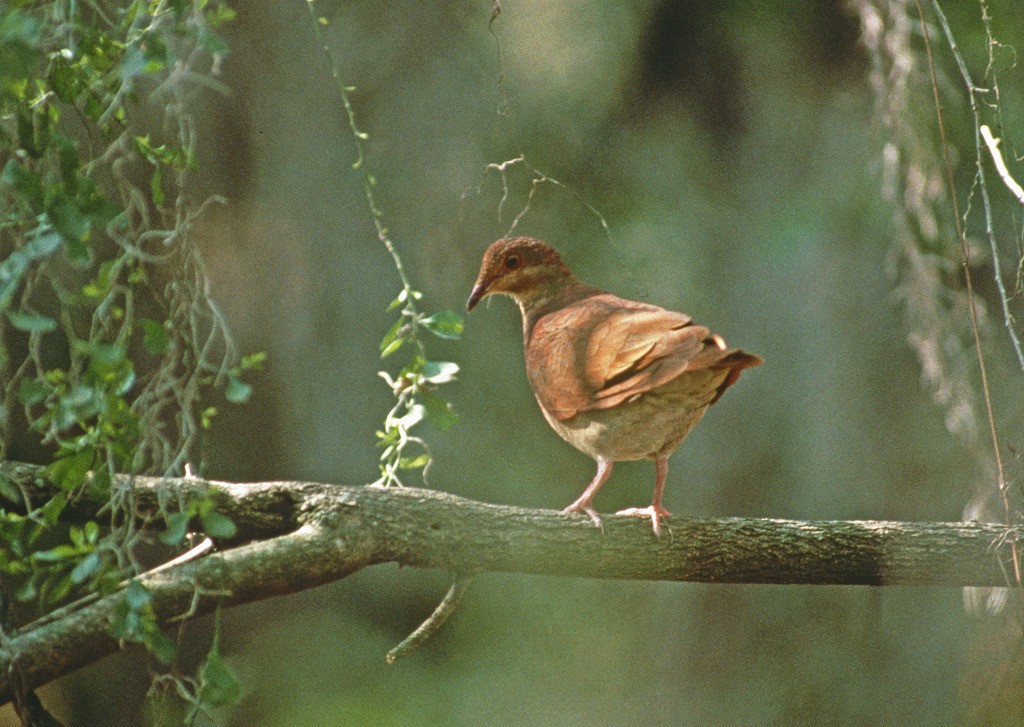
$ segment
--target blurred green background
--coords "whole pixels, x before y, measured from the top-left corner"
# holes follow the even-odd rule
[[[882,136],[856,15],[845,3],[786,0],[758,2],[507,1],[489,33],[490,2],[323,2],[317,3],[361,122],[384,219],[429,310],[462,309],[485,248],[522,211],[534,174],[522,163],[507,173],[510,196],[499,219],[501,177],[486,165],[518,157],[565,185],[541,184],[516,231],[550,241],[585,282],[690,314],[767,362],[727,393],[673,459],[665,505],[676,514],[831,519],[956,520],[976,487],[992,487],[992,469],[979,466],[986,441],[954,439],[922,382],[893,278],[893,209],[880,195]],[[1009,704],[1024,698],[1000,672],[1015,648],[1004,620],[969,617],[957,589],[727,586],[570,580],[483,574],[441,634],[399,665],[387,667],[382,656],[428,614],[448,586],[447,574],[381,567],[312,591],[224,613],[222,650],[243,683],[244,697],[225,717],[227,725],[880,725],[1015,724]],[[394,318],[383,310],[401,285],[373,230],[342,108],[302,0],[238,1],[222,77],[232,94],[206,96],[201,109],[203,193],[225,193],[231,203],[211,214],[202,233],[214,289],[242,349],[270,354],[248,406],[223,411],[210,448],[208,475],[241,482],[285,478],[359,485],[377,478],[374,436],[392,397],[379,378],[378,342]],[[462,342],[429,341],[432,356],[461,364],[461,380],[448,389],[462,422],[445,435],[431,433],[433,487],[488,502],[560,509],[576,497],[593,474],[593,462],[561,441],[544,422],[524,377],[518,310],[502,299],[469,315]],[[42,690],[42,698],[73,725],[138,725],[149,676],[144,657],[119,654]],[[986,337],[1000,431],[1012,452],[1024,452],[1021,372],[1013,368],[981,242],[974,272],[990,313]],[[945,43],[935,44],[963,194],[974,170],[970,117]],[[648,503],[654,478],[650,462],[622,464],[597,502],[603,512]],[[944,4],[974,75],[985,77],[985,41],[977,2],[961,0]],[[999,79],[1008,158],[1024,131],[1023,71],[1001,56]],[[989,168],[1009,278],[1020,251],[1019,217]],[[1015,0],[989,2],[999,40],[1024,48],[1024,26]],[[935,111],[926,103],[914,108],[917,128],[932,129]],[[211,623],[188,626],[185,638],[205,643]],[[930,99],[924,68],[918,70],[919,98]],[[1019,484],[1024,466],[1011,454],[1010,475]]]

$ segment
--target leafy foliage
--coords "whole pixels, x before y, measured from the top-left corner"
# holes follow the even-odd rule
[[[201,466],[201,437],[217,410],[205,402],[218,387],[229,402],[245,402],[251,391],[242,376],[262,363],[260,354],[239,360],[219,310],[207,294],[205,267],[194,242],[193,226],[213,199],[195,200],[188,181],[195,168],[195,129],[188,105],[197,88],[216,87],[215,70],[228,45],[217,31],[234,13],[220,0],[134,2],[0,2],[0,367],[4,397],[0,409],[0,457],[8,458],[14,430],[27,429],[53,456],[47,473],[59,489],[48,502],[24,515],[15,511],[25,500],[12,487],[0,488],[8,507],[0,510],[0,569],[12,577],[17,600],[46,611],[75,596],[105,594],[125,587],[125,599],[110,629],[119,638],[143,643],[161,663],[170,664],[175,646],[158,628],[145,587],[131,577],[139,571],[135,549],[146,537],[133,509],[131,490],[114,473],[182,475],[190,462]],[[179,544],[191,522],[198,522],[209,536],[230,538],[235,526],[206,500],[182,504],[180,513],[168,514],[164,543]],[[68,528],[58,521],[68,502],[86,492],[110,498],[109,521]]]
[[[329,24],[328,18],[318,15],[314,0],[308,0],[307,5],[321,47],[332,70],[332,75],[345,110],[357,153],[353,168],[362,171],[365,197],[378,237],[392,258],[403,287],[386,310],[399,310],[399,316],[380,341],[381,358],[388,358],[408,344],[414,352],[395,376],[385,371],[378,372],[394,393],[395,403],[385,417],[383,429],[376,432],[378,447],[383,449],[379,462],[381,476],[372,484],[382,486],[403,485],[398,473],[404,470],[423,470],[424,481],[431,461],[431,453],[426,441],[412,431],[425,419],[444,432],[458,420],[449,402],[437,393],[438,386],[455,380],[459,367],[454,362],[429,361],[421,332],[425,330],[443,339],[456,340],[462,335],[463,321],[459,315],[448,310],[428,315],[421,312],[418,303],[424,295],[412,286],[400,257],[383,222],[383,214],[375,198],[376,178],[368,171],[363,146],[370,136],[359,128],[349,94],[356,89],[342,82],[337,63],[323,31]],[[408,454],[409,445],[416,445],[420,451],[415,454]]]
[[[428,420],[443,432],[459,421],[450,404],[436,392],[437,388],[456,379],[459,369],[456,363],[428,360],[419,331],[426,330],[442,338],[455,339],[461,335],[463,326],[461,318],[449,310],[426,317],[417,310],[414,302],[422,296],[418,291],[403,289],[402,293],[393,301],[389,310],[403,305],[399,318],[380,342],[381,358],[387,358],[408,342],[415,347],[415,352],[395,377],[384,371],[379,372],[396,397],[396,402],[385,418],[384,429],[377,432],[378,444],[383,450],[380,459],[381,478],[374,483],[385,486],[402,483],[397,473],[402,470],[427,469],[431,460],[429,448],[422,438],[411,433],[423,420]],[[422,451],[418,454],[409,455],[405,449],[411,444],[418,445]]]

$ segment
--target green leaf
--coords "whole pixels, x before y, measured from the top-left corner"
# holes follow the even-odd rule
[[[102,562],[98,553],[94,552],[89,554],[79,562],[77,566],[71,571],[70,578],[72,584],[78,585],[84,582],[98,569]]]
[[[58,494],[53,497],[40,509],[40,513],[44,522],[50,525],[55,524],[67,503],[67,498],[62,494]]]
[[[426,361],[421,368],[420,372],[426,382],[433,384],[441,384],[448,383],[455,380],[459,371],[459,366],[452,362],[448,362]]]
[[[200,687],[198,696],[200,701],[205,704],[214,707],[226,706],[237,702],[241,693],[240,684],[219,654],[219,650],[216,646],[211,649],[199,671]]]
[[[39,38],[41,22],[30,15],[17,10],[9,10],[4,5],[3,16],[0,20],[0,80],[15,80],[27,77],[42,58],[42,53],[36,48]]]
[[[72,259],[79,262],[88,260],[88,249],[83,245],[89,234],[91,221],[88,216],[82,212],[75,200],[60,192],[58,196],[47,208],[47,212],[54,227],[60,234]]]
[[[33,261],[51,254],[59,248],[61,243],[61,237],[47,224],[41,224],[29,233],[29,241],[22,247],[12,252],[0,265],[0,309],[8,308],[19,285],[24,272]]]
[[[161,632],[155,623],[155,617],[153,617],[153,625],[145,630],[142,639],[143,643],[160,663],[166,665],[170,664],[173,660],[175,652],[174,642],[168,637]]]
[[[106,400],[101,391],[88,386],[76,385],[58,399],[55,415],[55,425],[62,430],[66,429],[103,411],[106,405]]]
[[[211,510],[202,514],[200,518],[203,526],[204,531],[208,536],[218,538],[232,538],[237,532],[237,528],[233,521],[228,517],[215,511]]]
[[[237,404],[241,404],[248,401],[252,391],[252,387],[233,375],[229,375],[229,380],[226,388],[225,395],[228,401]]]
[[[391,342],[388,346],[382,349],[381,354],[381,358],[386,358],[399,349],[404,343],[406,339],[398,338]]]
[[[235,19],[238,13],[225,3],[218,3],[218,4],[207,7],[206,13],[207,15],[206,19],[209,27],[216,28]]]
[[[387,447],[398,442],[400,435],[399,431],[395,428],[391,427],[387,432],[377,431],[376,435],[378,439],[377,446],[380,447]]]
[[[140,636],[141,619],[138,608],[132,608],[130,594],[125,600],[117,603],[110,618],[110,631],[115,638],[126,640],[138,640]],[[127,591],[131,593],[132,588],[130,584]]]
[[[36,551],[32,553],[32,560],[38,562],[49,563],[53,563],[70,558],[75,557],[78,553],[77,549],[70,545],[60,545],[48,550]]]
[[[63,491],[70,491],[76,489],[84,483],[93,463],[94,453],[91,449],[57,459],[47,469],[47,477]]]
[[[16,112],[16,126],[18,134],[18,143],[27,154],[34,159],[39,159],[42,155],[47,137],[43,128],[37,129],[44,134],[38,134],[34,121],[46,118],[39,114],[30,112],[23,107]],[[43,141],[42,146],[37,142]]]
[[[69,574],[63,575],[53,574],[44,583],[41,592],[42,600],[45,604],[54,605],[58,603],[64,599],[72,589],[73,585]]]
[[[160,541],[167,545],[173,546],[179,544],[184,538],[186,534],[190,518],[188,514],[183,512],[179,512],[171,514],[166,517],[166,530],[159,537]]]
[[[425,327],[436,335],[442,338],[453,340],[460,338],[463,332],[464,326],[462,317],[451,311],[446,310],[432,315],[420,321]]]
[[[22,379],[19,385],[19,391],[18,395],[21,402],[26,406],[34,406],[44,401],[50,392],[50,388],[46,384],[35,379]]]
[[[122,80],[128,81],[139,75],[147,72],[150,67],[143,51],[137,46],[132,46],[126,49],[119,72]],[[159,70],[155,68],[152,70]]]
[[[81,181],[79,176],[80,159],[75,142],[62,134],[54,132],[55,140],[57,144],[59,164],[63,181],[69,194],[76,195]]]
[[[22,500],[21,492],[15,484],[5,476],[0,476],[0,496],[12,503],[20,504]]]
[[[126,361],[126,351],[124,345],[117,343],[96,342],[89,347],[90,355],[90,368],[100,374],[107,374],[119,372]]]
[[[19,602],[27,602],[33,600],[37,594],[37,588],[34,579],[30,579],[16,592],[15,597]]]
[[[229,51],[229,47],[227,41],[220,35],[204,29],[200,29],[197,40],[200,46],[212,54],[219,55],[226,55]]]
[[[405,287],[389,305],[386,310],[391,311],[406,303],[410,295],[410,290]],[[412,300],[418,300],[422,298],[422,292],[412,290],[411,293]]]
[[[261,370],[263,364],[266,360],[268,356],[266,352],[259,351],[243,356],[242,357],[238,367],[240,371]]]
[[[39,176],[27,169],[14,158],[8,160],[0,176],[0,182],[11,187],[23,197],[36,212],[41,211],[43,206],[44,198],[42,182]]]
[[[40,21],[31,15],[24,13],[17,9],[9,10],[5,9],[5,15],[0,22],[0,40],[6,43],[19,41],[28,45],[33,45],[38,42],[40,33]]]
[[[440,396],[431,392],[423,392],[420,396],[421,401],[426,409],[428,418],[432,425],[440,431],[446,431],[459,421],[459,416],[453,411],[450,403]]]
[[[384,336],[380,343],[381,358],[385,358],[399,349],[404,342],[404,337],[400,333],[405,323],[404,318],[399,318],[392,326]]]
[[[409,381],[418,381],[420,377],[421,372],[427,361],[423,356],[417,353],[412,357],[399,373],[398,380],[405,379]]]
[[[101,467],[98,469],[93,470],[90,476],[89,486],[92,493],[98,496],[106,497],[110,494],[111,484],[111,477],[109,469],[105,467]],[[127,428],[132,426],[136,421],[133,415],[129,413],[127,422],[122,423],[118,421],[118,424]],[[116,442],[113,446],[118,449],[123,453],[125,452]],[[125,435],[129,437],[134,436],[134,431]],[[122,401],[121,406],[127,409],[127,404]]]
[[[151,601],[152,596],[149,590],[140,582],[136,580],[132,580],[127,586],[125,596],[125,601],[131,611],[138,611]]]
[[[134,369],[130,361],[126,364],[126,368],[119,372],[119,376],[117,378],[120,382],[114,390],[114,394],[119,397],[123,397],[130,391],[136,380]]]
[[[415,457],[402,457],[399,461],[399,468],[404,470],[421,468],[427,465],[430,461],[430,456],[426,454],[422,454]]]
[[[49,77],[49,81],[59,100],[68,104],[72,104],[75,102],[78,90],[78,75],[67,63],[59,59],[53,63]]]
[[[56,329],[57,325],[56,321],[44,315],[33,313],[12,311],[8,311],[7,316],[14,328],[23,331],[31,333],[44,333],[52,331]]]
[[[86,297],[98,300],[104,297],[110,289],[112,282],[111,273],[113,269],[113,262],[108,260],[100,264],[94,279],[86,283],[82,288],[82,292]]]
[[[117,218],[122,218],[118,221],[123,225],[126,221],[125,212],[98,189],[94,181],[85,177],[79,178],[79,184],[82,188],[76,199],[82,213],[88,216],[94,226],[105,227]]]
[[[139,40],[128,47],[125,51],[120,70],[120,76],[125,81],[129,81],[142,74],[151,74],[161,71],[171,59],[171,55],[160,36],[153,32],[143,34]]]
[[[162,356],[167,352],[169,345],[165,327],[164,325],[152,319],[147,318],[143,318],[138,321],[143,330],[143,345],[147,352],[156,356]]]
[[[84,527],[84,534],[86,542],[91,545],[95,545],[97,543],[100,531],[99,525],[94,521],[88,521]]]

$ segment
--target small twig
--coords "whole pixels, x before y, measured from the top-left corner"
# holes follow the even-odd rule
[[[980,125],[980,132],[988,148],[997,171],[1007,187],[1023,206],[1024,204],[1024,189],[1011,175],[1006,165],[999,146],[1000,139],[995,138],[992,134],[990,128],[986,125]]]
[[[932,4],[960,73],[966,89],[967,97],[971,109],[975,135],[975,155],[976,177],[983,201],[987,236],[992,256],[993,276],[998,289],[1003,313],[1004,325],[1010,338],[1020,366],[1024,370],[1024,348],[1013,326],[1013,320],[1009,306],[1009,297],[1003,279],[998,245],[995,238],[992,209],[985,177],[981,148],[982,128],[976,95],[984,91],[975,84],[960,53],[948,21],[937,0],[932,0]],[[927,28],[925,28],[925,39],[931,64],[931,51]],[[958,226],[962,224],[958,218]]]
[[[439,630],[456,609],[473,580],[474,575],[457,575],[446,595],[441,602],[426,620],[406,638],[387,653],[386,660],[388,664],[392,664],[425,642]]]
[[[178,556],[166,562],[147,571],[144,575],[153,575],[199,557],[212,550],[214,546],[213,540],[206,536],[202,541],[192,548]],[[123,585],[128,585],[126,581]]]
[[[950,148],[946,133],[944,116],[941,103],[937,76],[928,29],[921,0],[915,0],[922,27],[930,74],[938,128],[942,147],[946,177],[960,249],[975,349],[979,369],[981,385],[996,467],[997,487],[1003,506],[1006,523],[1009,527],[1013,521],[1000,445],[995,422],[994,408],[988,381],[987,365],[983,352],[971,267],[970,249],[967,242],[956,191]],[[1021,586],[1022,582],[1021,566],[1016,540],[1012,540],[1010,551],[1015,585]],[[933,0],[933,5],[947,33],[949,27],[937,0]]]
[[[90,604],[94,603],[104,596],[98,592],[92,592],[80,598],[50,612],[45,614],[21,629],[23,631],[37,628],[61,619]],[[141,574],[142,577],[150,576],[199,557],[212,549],[214,544],[210,538],[205,538],[198,545],[173,559],[155,567]],[[126,588],[134,578],[124,580],[117,585],[117,590]]]

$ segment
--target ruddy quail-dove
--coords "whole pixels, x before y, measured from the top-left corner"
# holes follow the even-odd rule
[[[646,459],[654,460],[656,477],[652,504],[645,508],[631,508],[616,514],[649,516],[656,536],[660,534],[660,519],[670,514],[661,504],[670,455],[744,369],[762,364],[760,357],[727,347],[722,337],[693,322],[689,316],[644,303],[623,299],[580,282],[548,244],[532,238],[518,237],[497,240],[485,252],[478,277],[466,307],[470,311],[488,294],[506,294],[518,302],[522,315],[527,376],[545,418],[562,438],[597,461],[596,475],[578,499],[563,512],[586,512],[597,525],[601,521],[592,503],[597,492],[607,480],[615,462]]]

